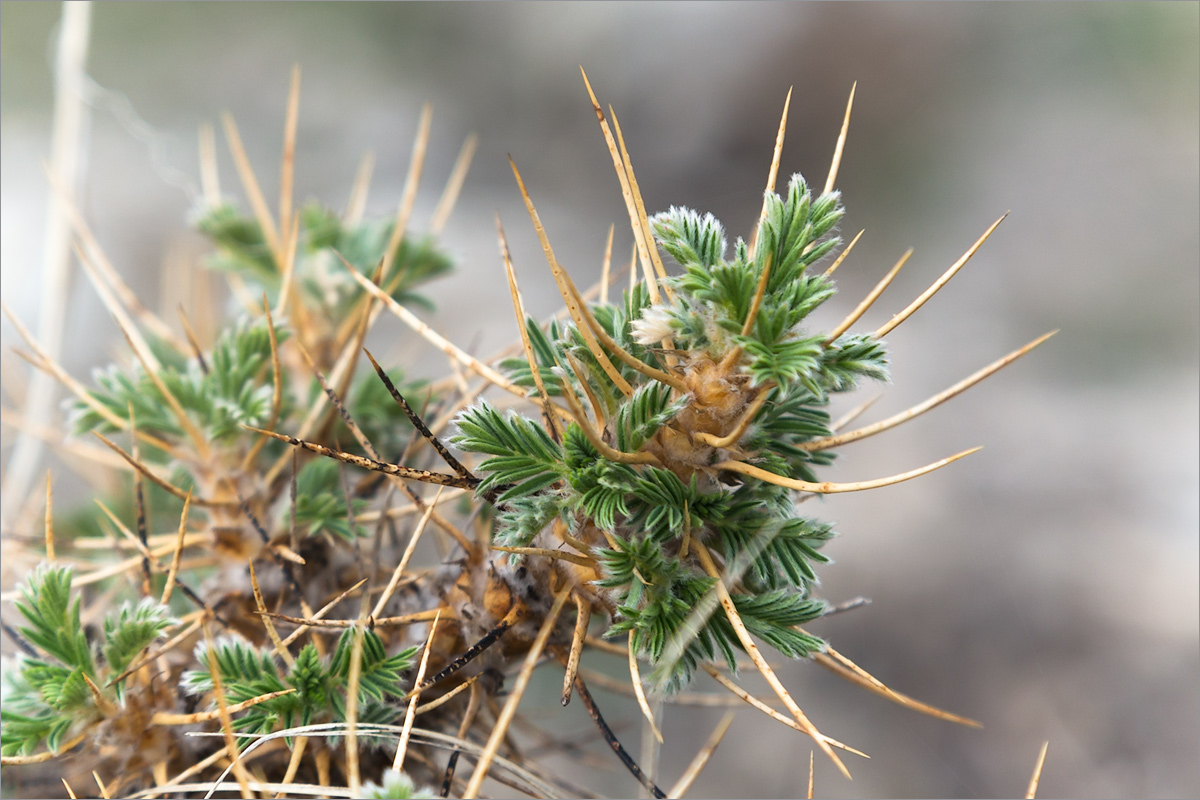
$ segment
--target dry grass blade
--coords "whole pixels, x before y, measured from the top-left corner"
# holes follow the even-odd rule
[[[352,797],[357,797],[361,794],[360,782],[359,751],[357,733],[359,696],[359,688],[361,680],[362,654],[364,643],[365,629],[360,620],[354,627],[350,658],[349,673],[347,677],[345,715],[346,728],[345,741],[345,770],[349,790]]]
[[[430,444],[447,465],[462,477],[474,478],[473,474],[454,457],[434,434],[430,430],[418,414],[413,410],[369,351],[364,348],[364,352],[375,370],[377,375],[389,393],[405,414],[414,427]]]
[[[759,699],[718,671],[716,667],[711,664],[706,663],[701,665],[717,682],[742,701],[769,717],[786,726],[810,736],[808,731],[795,720],[781,713]],[[871,758],[867,754],[830,737],[823,737],[831,746],[865,758]]]
[[[204,123],[199,126],[198,133],[198,149],[201,185],[205,204],[209,210],[218,207],[221,203],[219,174],[214,130],[211,124]]]
[[[176,349],[183,350],[184,343],[159,317],[144,306],[135,293],[121,277],[103,250],[71,196],[71,192],[64,185],[56,173],[47,168],[46,175],[56,201],[65,213],[78,240],[75,251],[82,263],[86,258],[88,269],[97,274],[89,274],[89,279],[103,285],[111,301],[122,310],[126,309],[157,336],[171,343]],[[101,291],[99,284],[96,290]]]
[[[737,612],[729,592],[706,547],[697,541],[696,550],[706,572],[712,577],[717,579],[714,587],[720,599],[721,604],[743,647],[750,656],[759,671],[796,720],[818,744],[824,752],[847,778],[851,777],[847,768],[831,747],[827,738],[816,729],[792,698],[759,651]]]
[[[650,228],[643,200],[626,146],[617,116],[613,107],[609,104],[609,113],[613,120],[613,125],[637,214],[637,221],[648,248],[654,270],[660,281],[666,281],[667,275]],[[663,283],[662,287],[670,302],[674,302],[674,294],[669,285]]]
[[[647,241],[640,220],[626,170],[611,130],[593,91],[585,71],[580,67],[587,90],[611,156],[617,174],[628,213],[635,241],[635,247],[640,258],[647,288],[652,304],[659,304],[660,294],[650,254],[650,247],[652,243]]]
[[[248,560],[249,573],[254,600],[262,622],[270,640],[279,656],[291,669],[295,664],[295,660],[288,649],[283,643],[268,613],[254,567],[253,559]]]
[[[197,359],[201,372],[205,375],[209,374],[209,367],[205,358],[198,338],[181,303],[177,308],[177,314],[184,331],[188,344],[192,351],[192,355]]]
[[[8,756],[0,757],[0,765],[6,766],[15,765],[25,765],[43,763],[68,752],[73,748],[81,743],[89,736],[90,732],[86,731],[61,744],[57,751],[50,751],[24,756]]]
[[[435,331],[406,308],[398,303],[378,286],[360,273],[343,258],[342,263],[356,281],[365,289],[384,304],[394,315],[437,348],[491,383],[521,398],[526,398],[526,392],[493,369],[454,345]]]
[[[134,351],[146,374],[151,380],[176,417],[181,427],[190,439],[198,457],[203,461],[208,459],[210,451],[207,440],[191,420],[182,405],[166,385],[157,371],[157,363],[147,346],[144,352],[135,342],[128,330],[118,321],[118,326],[127,342]],[[132,432],[133,419],[130,423]]]
[[[464,691],[471,689],[482,675],[478,674],[469,678],[448,692],[434,700],[421,706],[417,706],[414,713],[419,716],[435,709],[448,702]]]
[[[567,280],[571,290],[591,329],[605,347],[612,352],[624,363],[645,376],[670,386],[682,395],[690,391],[685,382],[673,374],[659,370],[643,362],[622,348],[607,332],[595,317],[568,274]]]
[[[348,596],[368,582],[368,579],[364,578],[342,592],[331,601],[318,610],[295,631],[283,640],[285,646],[289,645],[307,631],[313,622],[321,619]]]
[[[527,209],[536,231],[546,259],[558,288],[570,313],[572,318],[589,349],[606,374],[624,395],[630,396],[634,391],[629,383],[623,378],[600,346],[590,326],[584,317],[578,301],[571,290],[568,277],[555,256],[546,232],[522,178],[515,164],[510,157],[509,162],[519,187]]]
[[[768,212],[768,207],[766,196],[774,192],[779,169],[786,130],[790,101],[794,87],[790,86],[786,96],[774,146],[773,153],[764,195],[764,200],[760,214],[753,233],[748,253],[748,260],[753,260],[755,255],[759,229],[765,220]]]
[[[842,263],[865,232],[865,229],[859,232],[836,258],[830,266],[821,276],[827,279],[831,277]]]
[[[107,284],[100,276],[89,254],[77,244],[74,249],[80,263],[106,309],[112,314],[135,353],[143,361],[148,373],[156,373],[162,366],[153,353],[145,339],[134,324],[132,319]]]
[[[476,765],[463,796],[464,800],[476,797],[510,725],[536,665],[554,627],[565,602],[573,589],[574,584],[568,584],[557,593],[553,604],[528,652],[507,699]]]
[[[292,69],[285,121],[285,130],[281,168],[279,214],[279,223],[281,230],[288,231],[291,227],[295,157],[295,147],[299,105],[301,72],[299,64],[295,64]]]
[[[281,782],[285,787],[292,783],[297,773],[308,744],[308,737],[304,736],[295,738],[295,742],[285,773]],[[276,800],[280,800],[286,796],[286,790],[280,790],[275,796]]]
[[[1027,788],[1026,800],[1033,800],[1035,799],[1049,743],[1047,739],[1043,744],[1036,762],[1034,770]]]
[[[532,349],[532,345],[526,324],[527,318],[512,262],[506,237],[498,213],[496,223],[500,247],[523,349],[543,406],[543,412],[556,440],[561,440],[562,430],[543,380],[540,369]]]
[[[568,552],[546,548],[528,547],[515,547],[496,545],[491,545],[490,549],[497,551],[521,555],[536,556],[566,561],[590,569],[598,569],[597,562],[589,557]]]
[[[221,119],[228,145],[244,189],[256,219],[260,226],[269,249],[280,265],[283,260],[279,230],[270,212],[241,140],[236,124],[229,113],[222,113]]]
[[[439,487],[438,493],[428,505],[422,517],[418,523],[388,583],[370,614],[371,618],[379,616],[387,602],[391,598],[423,532],[440,499],[442,491]]]
[[[884,478],[858,482],[841,483],[827,482],[815,483],[784,477],[739,461],[725,461],[712,465],[713,469],[737,472],[766,482],[796,490],[824,494],[858,491],[880,488],[909,480],[934,471],[982,449],[982,447],[975,447],[917,469]]]
[[[72,377],[40,347],[29,331],[5,303],[0,302],[0,307],[38,360],[34,365],[51,375],[70,391],[78,399],[119,430],[128,430],[129,422],[119,417],[107,407],[97,401],[85,387]],[[174,457],[179,458],[182,454],[165,441],[151,435],[143,433],[139,435],[142,441],[164,450]]]
[[[361,224],[365,211],[370,184],[375,162],[375,157],[373,151],[367,151],[362,156],[356,171],[350,194],[343,217],[343,221],[347,226],[356,227]]]
[[[412,729],[421,689],[415,688],[410,699],[403,726],[393,762],[392,769],[401,770],[403,766],[408,744]],[[414,687],[420,687],[424,678],[438,623],[440,617],[435,617],[431,624],[419,667],[414,682]]]
[[[189,714],[176,714],[164,712],[156,712],[151,718],[151,724],[168,726],[187,725],[220,719],[226,714],[233,714],[267,701],[296,692],[295,687],[284,690],[267,693],[238,703],[209,711]]]
[[[586,414],[566,377],[562,376],[559,380],[563,390],[563,395],[576,418],[577,423],[591,444],[607,459],[621,463],[634,464],[660,464],[659,459],[652,453],[648,451],[642,451],[635,453],[628,453],[616,450],[603,441],[599,434],[588,420]]]
[[[246,768],[239,758],[239,754],[233,732],[229,708],[225,696],[210,627],[205,620],[203,627],[207,645],[208,667],[212,682],[214,698],[217,703],[226,752],[232,766],[237,783],[243,798],[250,798],[254,796],[248,785],[249,776]]]
[[[417,686],[401,699],[406,700],[414,694],[436,684],[447,677],[453,674],[477,657],[492,645],[526,614],[527,609],[522,603],[516,603],[508,612],[505,617],[463,653],[423,684]]]
[[[426,103],[423,107],[418,123],[418,132],[414,142],[401,199],[395,217],[392,231],[384,256],[382,274],[387,275],[393,265],[400,243],[407,231],[407,226],[415,203],[416,195],[422,173],[430,135],[432,116],[432,104]]]
[[[605,249],[605,254],[603,259],[600,283],[599,301],[603,306],[608,304],[611,263],[612,248],[615,225],[610,224],[610,228],[608,234]]]
[[[829,335],[823,346],[828,347],[850,328],[874,303],[886,289],[913,253],[913,249],[909,248],[896,263],[859,304]]]
[[[813,440],[799,445],[800,449],[808,451],[824,450],[862,439],[886,431],[912,419],[932,409],[972,387],[1020,358],[1056,334],[1057,330],[1047,333],[965,378],[947,389],[908,409],[879,422],[845,433]]]
[[[185,541],[185,535],[191,500],[191,489],[185,498],[180,518],[174,552],[160,600],[163,605],[168,605],[176,582]]]
[[[884,336],[907,319],[946,284],[970,259],[998,226],[1008,216],[1008,212],[996,220],[972,246],[932,285],[906,308],[895,316],[887,323],[879,328],[873,335],[877,339]]]
[[[332,628],[343,629],[352,627],[358,624],[359,620],[337,619],[325,619],[315,616],[306,618],[293,616],[275,612],[267,612],[259,611],[260,615],[269,617],[276,620],[309,628]],[[371,618],[372,627],[376,629],[406,625],[431,620],[440,615],[452,614],[453,610],[449,607],[440,607],[399,616]],[[290,641],[290,637],[284,640],[285,644]]]
[[[636,699],[654,737],[659,743],[663,743],[663,737],[654,720],[654,714],[650,707],[642,684],[633,642],[634,631],[630,631],[629,637],[627,641],[627,651],[631,682]]]
[[[681,798],[687,791],[711,758],[715,750],[722,740],[736,716],[735,712],[731,711],[726,713],[718,723],[706,742],[688,766],[682,776],[667,793],[668,798]]]
[[[478,136],[472,132],[464,141],[441,197],[435,207],[430,224],[430,233],[435,236],[441,233],[449,219],[456,204],[478,144]]]
[[[983,728],[982,724],[978,721],[948,712],[914,699],[891,689],[846,657],[826,644],[826,653],[815,654],[813,660],[838,676],[869,690],[896,703],[933,717],[975,728]]]
[[[830,169],[823,192],[827,194],[833,190],[843,153],[848,131],[857,82],[856,80],[852,85],[845,113],[842,127],[840,131]]]
[[[139,461],[125,451],[98,431],[93,430],[92,434],[120,456],[135,469],[168,493],[181,500],[187,499],[190,495],[190,490],[186,492],[158,475],[147,465]],[[221,506],[230,507],[238,504],[232,501],[217,501],[204,498],[192,497],[191,502],[197,506],[206,507],[217,507]],[[147,438],[154,438],[142,435],[143,442]]]

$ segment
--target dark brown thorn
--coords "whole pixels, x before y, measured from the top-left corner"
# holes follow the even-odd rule
[[[306,614],[311,616],[311,610],[304,598],[304,594],[294,571],[292,563],[284,558],[276,551],[268,546],[264,549],[269,552],[288,580],[290,587],[296,596]],[[266,546],[270,544],[270,538],[268,533],[251,509],[248,502],[239,489],[235,487],[241,509]]]
[[[636,762],[625,749],[605,721],[581,676],[577,674],[575,678],[575,689],[576,693],[585,707],[589,715],[601,732],[606,742],[634,777],[656,798],[665,798],[666,794],[644,773]],[[560,660],[565,661],[565,657],[559,652]]]
[[[333,449],[317,444],[275,432],[249,426],[242,425],[248,430],[265,435],[324,456],[348,463],[368,470],[433,484],[473,490],[479,485],[480,480],[424,470],[415,469],[383,462]]]
[[[362,349],[370,361],[381,381],[413,425],[452,469],[462,477],[474,479],[474,475],[454,457],[433,433],[429,429],[421,418],[409,405],[404,397],[396,388],[385,372],[367,349]]]
[[[466,735],[474,721],[478,711],[482,694],[481,688],[477,682],[471,685],[468,705],[458,731],[458,739],[465,739]],[[449,796],[459,757],[461,751],[456,748],[452,752],[449,758],[443,779],[440,796],[444,798]]]
[[[140,541],[116,515],[99,500],[95,500],[97,504],[111,521],[133,544],[153,569],[162,572],[167,572],[153,557],[148,547]],[[230,623],[216,612],[214,607],[210,607],[206,601],[177,576],[176,584],[184,595],[200,608],[208,613],[225,627],[230,629]]]
[[[6,622],[0,621],[0,628],[14,643],[21,651],[32,658],[39,658],[40,656],[30,643]]]
[[[412,690],[402,698],[401,702],[408,700],[411,696],[432,686],[459,670],[475,659],[504,635],[524,612],[523,606],[515,605],[502,620],[462,654],[432,677],[428,679],[420,686]]]
[[[299,544],[297,530],[297,490],[299,449],[293,449],[292,468],[289,484],[289,502],[290,506],[289,527],[289,546],[295,552],[299,552]]]

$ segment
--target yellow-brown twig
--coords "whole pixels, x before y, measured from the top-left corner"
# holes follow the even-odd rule
[[[815,741],[846,777],[850,778],[849,772],[842,761],[833,751],[827,738],[817,730],[793,699],[759,651],[737,612],[730,594],[706,547],[701,543],[695,542],[695,549],[706,572],[712,577],[717,579],[714,586],[727,617],[744,648],[754,662],[759,671],[796,720]]]
[[[646,720],[655,739],[661,744],[664,740],[661,732],[655,722],[653,712],[650,707],[642,685],[633,642],[634,631],[630,631],[627,643],[627,653],[632,687],[639,706]]]
[[[496,221],[500,247],[523,349],[542,403],[544,413],[556,439],[561,439],[562,433],[561,427],[552,407],[552,403],[542,378],[540,369],[533,351],[526,323],[527,319],[514,268],[511,261],[507,240],[498,213]]]
[[[164,606],[168,603],[175,585],[184,546],[185,534],[190,507],[191,492],[189,488],[181,513],[176,542],[174,551],[160,601]]]
[[[533,670],[537,663],[567,598],[574,588],[574,584],[567,584],[557,594],[553,604],[528,652],[507,699],[498,717],[484,749],[480,755],[473,773],[463,794],[464,800],[476,797],[511,723],[517,707],[526,689]]]
[[[563,706],[569,705],[573,689],[575,677],[578,671],[580,658],[591,616],[591,602],[577,593],[574,597],[576,608],[576,619],[572,641],[565,670],[561,701]]]
[[[947,389],[908,409],[879,422],[845,433],[813,440],[799,445],[800,449],[808,451],[825,450],[865,438],[893,428],[918,416],[934,408],[970,388],[1023,356],[1057,333],[1056,330],[1047,333],[1001,358],[960,381]]]
[[[668,798],[681,798],[687,791],[711,758],[713,754],[725,735],[736,715],[734,711],[729,711],[722,717],[704,745],[689,764],[684,773],[667,793]]]
[[[776,485],[796,490],[824,494],[869,490],[891,485],[912,479],[936,470],[982,449],[982,447],[975,447],[917,469],[884,478],[865,481],[842,483],[826,482],[816,483],[787,478],[739,461],[725,461],[712,465],[713,469],[737,472]]]

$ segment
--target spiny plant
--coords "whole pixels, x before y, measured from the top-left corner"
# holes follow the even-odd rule
[[[92,765],[103,796],[228,789],[248,794],[294,788],[352,797],[405,797],[478,795],[489,778],[533,796],[571,796],[581,791],[522,759],[512,729],[534,669],[546,655],[564,666],[562,703],[577,695],[609,746],[650,794],[667,796],[610,729],[588,687],[585,651],[615,652],[627,660],[632,694],[661,742],[650,700],[690,700],[697,670],[771,718],[808,735],[849,776],[837,751],[860,752],[818,731],[776,675],[758,641],[788,658],[807,658],[890,700],[955,722],[978,724],[896,693],[802,626],[855,603],[831,607],[816,591],[832,524],[800,512],[811,495],[870,489],[927,474],[973,450],[891,477],[842,484],[819,479],[838,447],[894,427],[950,399],[1041,344],[1049,333],[920,404],[874,424],[842,432],[865,406],[834,422],[827,409],[833,396],[889,377],[885,337],[952,278],[1000,223],[999,219],[931,288],[874,332],[850,332],[909,258],[906,253],[862,302],[830,332],[811,327],[810,314],[836,295],[833,277],[859,237],[838,253],[842,198],[834,188],[851,112],[848,106],[827,182],[817,194],[799,174],[775,191],[789,104],[785,102],[760,216],[749,240],[728,245],[725,229],[712,215],[677,207],[647,215],[617,118],[587,89],[626,202],[634,248],[628,288],[610,304],[612,233],[599,286],[582,292],[557,259],[520,172],[512,168],[566,311],[543,323],[526,314],[503,228],[496,223],[521,343],[493,358],[478,360],[434,331],[408,308],[426,304],[416,289],[451,266],[436,238],[460,190],[475,142],[468,139],[424,238],[407,230],[430,131],[430,108],[422,114],[404,194],[394,220],[364,221],[365,176],[342,215],[314,203],[294,211],[291,197],[299,91],[297,70],[288,104],[278,217],[270,212],[229,117],[224,127],[252,212],[248,215],[219,195],[210,130],[202,129],[206,208],[197,225],[216,247],[209,264],[226,274],[242,311],[211,344],[203,345],[184,314],[182,337],[135,300],[76,213],[80,259],[128,339],[136,361],[98,373],[90,390],[69,377],[16,322],[37,364],[71,389],[74,430],[99,437],[131,475],[133,502],[111,497],[78,531],[104,531],[130,556],[116,564],[96,565],[97,537],[55,535],[47,487],[46,558],[13,598],[24,625],[3,627],[25,652],[4,665],[3,764],[54,764],[70,790]],[[354,380],[365,335],[385,309],[448,356],[454,375],[426,384],[379,366]],[[781,713],[734,682],[745,655],[786,709]],[[726,721],[669,794],[685,793],[727,728]],[[494,386],[515,397],[516,409],[479,399]],[[106,603],[132,588],[141,597],[106,613]],[[437,561],[418,550],[430,527]],[[474,763],[469,779],[456,774],[463,756]],[[102,631],[83,622],[100,614]]]

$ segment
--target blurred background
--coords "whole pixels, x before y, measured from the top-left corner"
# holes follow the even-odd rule
[[[839,184],[848,210],[842,234],[867,232],[837,276],[842,291],[819,322],[840,320],[909,245],[917,252],[861,325],[875,328],[922,291],[1004,211],[1013,212],[967,268],[890,338],[894,379],[866,422],[906,408],[1052,328],[1062,332],[1025,360],[902,429],[845,448],[829,480],[861,480],[905,470],[977,444],[984,451],[932,476],[875,492],[834,496],[809,508],[839,523],[822,591],[834,603],[865,594],[874,604],[822,622],[816,632],[896,690],[985,722],[984,730],[965,729],[894,706],[806,663],[785,666],[783,679],[820,729],[871,754],[846,782],[817,754],[818,797],[1014,796],[1023,793],[1042,740],[1051,741],[1039,797],[1196,797],[1200,792],[1200,651],[1198,647],[1198,340],[1200,336],[1200,160],[1198,10],[1196,3],[504,3],[377,3],[231,4],[110,2],[94,6],[87,70],[93,80],[82,168],[82,209],[111,260],[146,301],[174,321],[174,284],[163,272],[205,252],[187,223],[198,202],[197,125],[232,112],[268,197],[275,195],[289,70],[302,65],[296,196],[343,206],[363,151],[377,157],[368,213],[395,212],[422,103],[433,102],[433,136],[413,228],[426,225],[463,138],[477,132],[480,150],[443,240],[458,259],[457,274],[432,286],[434,326],[482,353],[494,352],[516,333],[492,226],[495,211],[505,222],[529,311],[543,317],[559,304],[504,156],[519,165],[561,260],[589,284],[598,277],[608,226],[617,223],[616,254],[632,245],[617,180],[577,70],[583,64],[601,100],[616,107],[650,213],[677,204],[713,212],[733,235],[748,233],[759,210],[783,98],[795,86],[780,181],[796,170],[823,184],[852,82],[859,83]],[[50,151],[57,4],[5,2],[0,9],[3,300],[35,327],[48,190],[40,165]],[[810,741],[743,710],[691,796],[802,796]],[[65,367],[81,378],[116,353],[120,334],[75,266],[66,296]],[[661,782],[671,785],[717,723],[720,709],[667,708]],[[578,703],[561,710],[550,669],[522,709],[566,740],[598,739]],[[547,764],[600,793],[629,796],[636,784],[598,741],[599,769],[551,756]],[[438,375],[445,362],[397,323],[376,326],[391,363]],[[640,719],[631,701],[600,691],[599,699],[626,744],[637,753]],[[8,352],[18,339],[4,321],[6,405],[28,369]],[[222,188],[240,195],[227,149],[220,142]],[[3,428],[5,462],[16,436]]]

